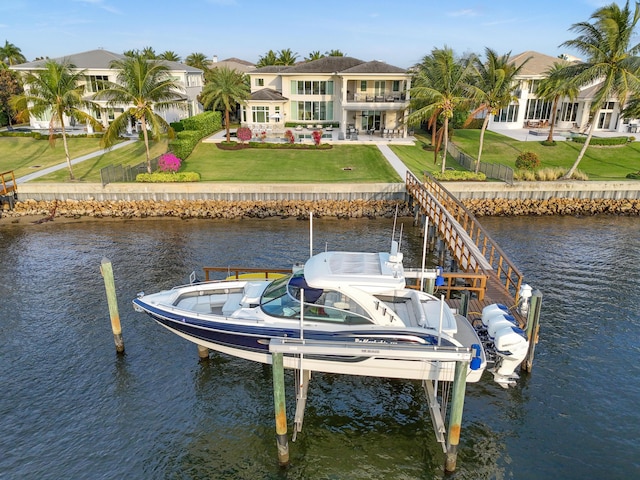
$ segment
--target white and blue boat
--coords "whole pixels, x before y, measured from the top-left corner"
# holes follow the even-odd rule
[[[327,251],[311,256],[303,266],[294,266],[289,274],[273,280],[250,278],[232,279],[194,283],[147,295],[141,293],[133,302],[134,308],[149,315],[157,322],[179,336],[209,349],[256,362],[271,363],[269,344],[274,340],[302,338],[313,341],[362,345],[372,347],[366,356],[316,353],[304,356],[305,368],[313,371],[392,378],[452,381],[455,362],[445,362],[422,359],[392,358],[383,347],[401,345],[433,351],[434,347],[458,347],[476,352],[468,370],[467,382],[477,382],[488,363],[479,335],[468,320],[451,309],[444,300],[433,295],[407,287],[402,254],[394,240],[390,252],[370,253],[339,251]],[[299,368],[299,356],[287,353],[284,357],[284,367]],[[380,348],[380,355],[370,354],[376,348]]]

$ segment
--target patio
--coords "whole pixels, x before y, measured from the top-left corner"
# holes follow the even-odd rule
[[[549,127],[539,127],[537,128],[507,129],[488,129],[493,132],[521,141],[543,141],[547,139],[549,132]],[[573,136],[586,136],[586,134],[571,130],[559,129],[555,128],[554,131],[553,141],[565,141]],[[626,136],[624,132],[596,130],[593,135],[595,137],[615,137]]]

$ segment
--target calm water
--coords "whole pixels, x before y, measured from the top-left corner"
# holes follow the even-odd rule
[[[442,479],[443,453],[434,438],[422,391],[417,383],[316,374],[311,382],[303,432],[296,443],[290,443],[291,467],[283,472],[277,466],[270,367],[216,355],[207,363],[198,363],[196,347],[170,333],[131,309],[130,302],[141,289],[150,292],[186,281],[189,272],[204,265],[288,266],[308,256],[308,224],[292,220],[232,221],[153,221],[29,224],[0,226],[0,478],[41,479],[49,478],[292,479]],[[468,387],[456,479],[640,478],[640,368],[638,361],[640,350],[640,221],[636,218],[486,218],[481,221],[525,274],[528,282],[543,291],[543,319],[533,372],[514,389],[504,390],[490,381]],[[315,220],[315,249],[385,249],[389,244],[392,222]],[[116,356],[99,265],[103,255],[113,262],[126,351],[124,358]],[[419,266],[421,241],[406,220],[404,246],[408,265]],[[287,373],[288,417],[293,418],[293,377]]]

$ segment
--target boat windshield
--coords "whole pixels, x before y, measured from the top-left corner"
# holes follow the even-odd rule
[[[300,316],[300,290],[304,288],[304,317],[306,321],[351,324],[367,324],[374,323],[364,309],[352,299],[339,292],[327,289],[317,289],[309,287],[306,283],[302,272],[273,281],[265,290],[261,299],[260,306],[264,312],[272,316],[288,318],[296,318]]]

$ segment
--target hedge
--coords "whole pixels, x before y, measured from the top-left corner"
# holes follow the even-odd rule
[[[209,111],[173,123],[180,125],[173,128],[176,133],[176,138],[169,142],[169,150],[182,160],[186,160],[201,139],[221,129],[222,125],[221,112],[215,112]]]
[[[196,182],[200,181],[200,174],[193,172],[180,172],[176,173],[162,172],[156,172],[152,173],[141,173],[136,176],[136,182],[147,183],[156,183],[179,182]]]
[[[623,145],[631,141],[630,138],[631,137],[624,136],[620,137],[610,137],[606,138],[600,137],[592,137],[590,141],[590,145],[597,146],[606,146]],[[576,143],[584,144],[586,140],[587,136],[574,136],[570,139]]]

